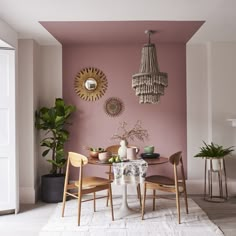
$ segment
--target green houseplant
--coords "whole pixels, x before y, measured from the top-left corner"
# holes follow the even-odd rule
[[[50,174],[42,176],[41,181],[41,196],[43,201],[48,202],[58,202],[62,200],[63,187],[64,183],[64,174],[62,174],[62,169],[65,165],[66,161],[64,150],[64,146],[69,137],[69,133],[65,127],[69,123],[68,121],[71,115],[75,110],[75,106],[71,105],[66,105],[62,98],[56,98],[54,106],[49,108],[45,107],[40,108],[39,110],[35,112],[35,127],[39,130],[43,130],[46,137],[40,141],[40,145],[45,148],[42,154],[43,157],[51,156],[51,158],[46,160],[51,164],[51,169]],[[57,186],[62,186],[61,190],[55,190],[54,187]]]
[[[216,144],[215,145],[212,141],[210,144],[206,144],[203,140],[204,146],[200,147],[200,152],[195,155],[194,157],[200,157],[213,160],[212,161],[213,167],[213,169],[217,170],[222,168],[222,166],[221,159],[230,154],[234,151],[233,146],[225,148],[223,146]]]
[[[227,181],[225,163],[224,157],[230,154],[234,151],[233,146],[225,148],[221,145],[215,144],[212,141],[210,144],[206,144],[204,141],[204,146],[200,147],[200,152],[195,155],[194,157],[198,157],[205,158],[205,162],[204,183],[204,200],[210,201],[213,202],[219,202],[223,201],[228,198],[227,183]],[[219,195],[214,195],[216,191],[213,187],[213,173],[217,173],[218,178],[218,182],[219,190]],[[208,193],[207,190],[207,182],[208,184]],[[223,184],[223,178],[224,179],[224,186]],[[224,195],[225,192],[225,197]]]
[[[200,152],[195,155],[194,157],[210,158],[220,159],[234,151],[233,146],[226,148],[223,147],[223,146],[216,144],[215,145],[212,141],[211,144],[206,144],[203,140],[204,146],[202,147],[200,147]]]

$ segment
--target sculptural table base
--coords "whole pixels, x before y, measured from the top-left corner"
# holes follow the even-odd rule
[[[116,218],[119,219],[123,218],[129,215],[137,213],[135,212],[137,211],[130,209],[132,208],[129,208],[127,201],[127,184],[123,184],[125,185],[122,185],[122,203],[120,208],[116,214],[115,215]]]

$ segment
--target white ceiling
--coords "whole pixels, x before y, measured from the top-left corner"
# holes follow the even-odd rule
[[[150,21],[154,20],[165,21],[206,21],[205,23],[189,42],[193,43],[215,41],[236,41],[236,0],[115,0],[27,0],[0,0],[0,19],[8,23],[12,28],[18,32],[20,38],[33,38],[43,45],[57,44],[57,42],[38,21],[136,21]]]
[[[11,46],[5,42],[0,39],[0,49],[1,47],[4,48],[12,48],[12,46]]]

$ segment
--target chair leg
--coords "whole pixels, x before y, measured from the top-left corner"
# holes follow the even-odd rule
[[[112,221],[114,221],[114,215],[113,208],[113,204],[112,193],[111,184],[109,184],[109,191],[108,189],[109,192],[110,202],[112,217]]]
[[[180,202],[178,189],[176,189],[176,204],[178,216],[178,222],[180,225]]]
[[[144,218],[145,204],[146,196],[146,182],[144,185],[143,201],[142,206],[142,221]]]
[[[81,210],[81,195],[79,191],[78,194],[78,226],[80,226],[80,222]]]
[[[107,194],[106,205],[108,207],[110,195],[109,194],[109,190],[107,190]]]
[[[64,217],[65,206],[66,198],[66,191],[64,191],[63,195],[63,199],[62,212],[62,217]]]
[[[153,211],[155,211],[155,200],[156,194],[156,190],[154,188],[153,193]]]
[[[136,188],[137,192],[137,196],[139,200],[140,198],[140,184],[137,184]]]
[[[94,192],[93,196],[94,194],[93,198],[94,208],[94,212],[96,212],[96,192]]]
[[[109,190],[107,190],[107,197],[106,206],[108,207],[110,195],[109,194]],[[111,180],[111,166],[109,166],[109,174],[108,179]]]
[[[184,197],[186,210],[187,215],[189,213],[188,209],[188,205],[187,194],[186,189],[184,189]]]
[[[137,186],[137,195],[140,202],[140,207],[142,207],[141,191],[140,184],[140,183],[138,183]]]

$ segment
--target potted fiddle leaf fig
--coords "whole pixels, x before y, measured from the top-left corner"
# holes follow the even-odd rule
[[[40,141],[40,145],[44,148],[42,155],[51,165],[50,174],[44,175],[41,178],[41,195],[42,201],[49,202],[58,202],[62,201],[65,175],[64,175],[62,170],[65,165],[66,161],[64,150],[64,146],[69,137],[69,133],[66,129],[66,125],[71,124],[68,122],[71,115],[75,110],[75,106],[71,105],[66,105],[62,98],[56,98],[54,106],[49,108],[45,107],[40,108],[39,110],[35,112],[35,127],[39,130],[44,131],[45,138]]]

